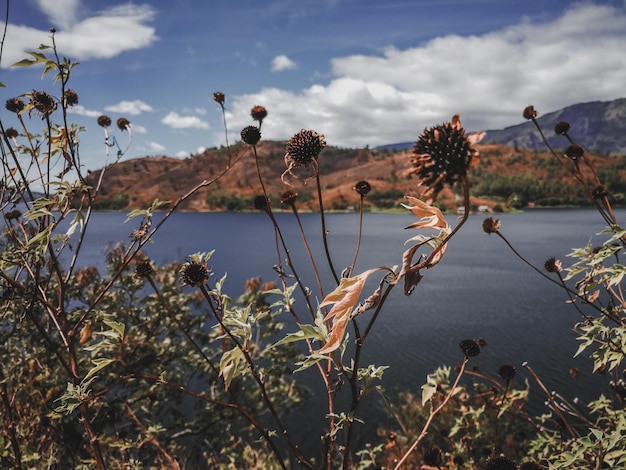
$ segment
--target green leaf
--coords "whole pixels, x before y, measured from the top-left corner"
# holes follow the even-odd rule
[[[95,365],[88,372],[82,382],[88,381],[92,377],[94,377],[96,373],[115,361],[113,359],[105,358],[99,358],[97,359],[93,359],[92,362]]]
[[[220,374],[224,380],[227,391],[232,381],[235,377],[243,372],[246,368],[245,356],[239,348],[236,348],[224,353],[220,361]]]

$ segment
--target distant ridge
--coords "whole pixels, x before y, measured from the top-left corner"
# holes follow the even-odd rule
[[[566,148],[569,144],[566,138],[554,134],[554,125],[561,121],[567,121],[571,124],[570,136],[587,150],[593,152],[610,155],[626,155],[626,97],[610,101],[596,101],[571,105],[560,110],[543,114],[540,106],[535,106],[539,112],[538,121],[552,148]],[[488,130],[481,143],[486,144],[490,143],[506,145],[521,148],[545,150],[545,146],[535,126],[529,121],[525,121],[519,124],[500,130]],[[403,142],[378,146],[375,150],[386,150],[391,152],[411,149],[415,142]]]
[[[606,102],[596,101],[572,105],[557,111],[542,114],[540,106],[534,106],[540,113],[537,119],[548,141],[553,148],[565,148],[570,145],[567,139],[554,133],[554,125],[561,121],[568,121],[571,126],[569,134],[575,142],[583,146],[586,150],[611,155],[621,155],[626,154],[626,97]],[[500,130],[489,130],[481,143],[494,143],[530,149],[546,149],[540,135],[531,121],[526,122]]]

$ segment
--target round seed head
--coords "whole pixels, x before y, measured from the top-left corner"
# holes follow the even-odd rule
[[[241,130],[240,134],[243,142],[250,145],[256,145],[261,138],[261,133],[259,128],[255,126],[248,126]]]
[[[371,191],[371,187],[370,183],[364,180],[360,180],[362,181],[357,182],[355,186],[354,185],[354,189],[360,196],[364,197]]]
[[[112,121],[111,121],[110,117],[109,117],[105,115],[102,115],[98,117],[97,122],[101,127],[105,128],[111,125]]]
[[[180,270],[180,279],[183,285],[186,285],[194,287],[198,287],[204,284],[208,280],[209,272],[207,266],[196,261],[190,261],[185,263],[184,263]]]
[[[467,339],[460,342],[460,347],[464,355],[469,358],[478,356],[480,353],[480,347],[479,343],[475,340],[471,339]]]
[[[22,100],[22,99],[16,97],[7,100],[5,106],[7,110],[16,114],[20,112],[24,109],[25,105],[25,104]]]

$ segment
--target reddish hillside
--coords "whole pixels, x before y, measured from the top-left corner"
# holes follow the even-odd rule
[[[215,179],[227,167],[229,158],[226,149],[210,149],[202,153],[182,160],[168,157],[149,157],[119,162],[106,170],[99,199],[100,207],[123,209],[148,207],[154,199],[174,201],[203,181]],[[401,201],[401,195],[418,195],[417,178],[407,176],[411,168],[410,150],[392,153],[366,149],[346,149],[327,147],[319,156],[320,175],[326,208],[342,209],[358,204],[359,197],[352,188],[360,180],[367,180],[373,188],[366,204],[385,206],[385,198]],[[240,144],[233,147],[232,152],[234,156],[241,152],[246,153],[233,167],[214,183],[202,189],[181,206],[181,210],[201,211],[222,210],[230,203],[235,204],[232,208],[242,211],[242,202],[262,193],[252,148]],[[480,165],[471,172],[474,186],[487,174],[528,176],[537,180],[556,179],[570,183],[571,179],[549,153],[494,144],[477,146],[480,152]],[[261,142],[257,146],[259,168],[274,208],[280,208],[279,195],[290,188],[300,194],[298,206],[304,210],[317,208],[315,181],[291,181],[295,186],[289,187],[280,179],[285,169],[284,159],[285,142]],[[601,167],[612,165],[619,168],[623,167],[624,156],[601,157],[591,155],[588,159]],[[459,202],[452,190],[446,190],[439,197],[437,203],[453,210]],[[472,204],[492,206],[498,204],[506,208],[506,200],[498,199],[472,198]],[[94,184],[100,172],[96,171],[90,174],[90,182]],[[304,178],[308,173],[303,169],[300,173]]]

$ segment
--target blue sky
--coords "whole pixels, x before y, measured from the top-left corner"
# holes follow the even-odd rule
[[[79,104],[70,117],[87,128],[81,139],[81,160],[90,170],[101,167],[104,155],[101,130],[94,121],[99,114],[129,118],[133,127],[133,142],[126,158],[154,155],[185,156],[225,143],[221,111],[212,98],[215,91],[225,92],[231,143],[237,139],[240,129],[252,123],[248,112],[253,105],[265,105],[269,114],[263,125],[263,139],[284,140],[305,127],[324,133],[329,146],[360,147],[415,140],[423,129],[460,113],[465,127],[471,131],[501,128],[521,122],[521,111],[531,103],[543,114],[577,102],[614,99],[626,96],[626,0],[597,0],[582,2],[563,0],[157,0],[146,1],[56,0],[12,0],[0,71],[1,100],[37,89],[59,94],[49,79],[41,80],[41,70],[9,68],[41,43],[50,44],[49,29],[54,26],[60,53],[82,63],[75,70],[70,86],[79,94]],[[16,126],[15,117],[0,109],[4,127]]]

